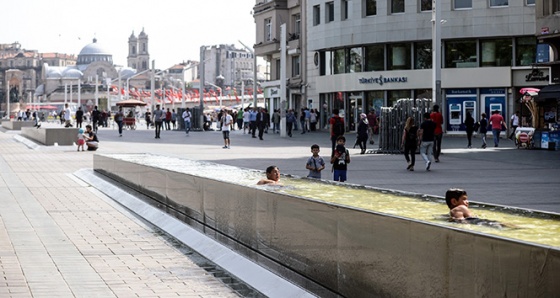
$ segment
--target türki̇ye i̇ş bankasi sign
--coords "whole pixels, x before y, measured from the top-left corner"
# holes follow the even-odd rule
[[[382,85],[385,83],[406,83],[407,81],[407,77],[383,77],[381,74],[379,77],[375,78],[374,77],[366,78],[364,77],[359,79],[359,83],[362,84],[377,84]]]

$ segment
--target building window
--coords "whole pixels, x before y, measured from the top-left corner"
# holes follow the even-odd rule
[[[420,0],[420,10],[423,11],[432,11],[432,1],[434,0]]]
[[[414,53],[415,69],[431,69],[432,67],[432,43],[430,42],[419,42],[414,44],[415,51]]]
[[[351,73],[355,73],[362,72],[362,63],[363,59],[362,54],[362,48],[351,48],[349,51],[349,72]]]
[[[131,54],[134,55],[136,54],[136,46],[132,46],[132,50]]]
[[[508,0],[490,0],[490,7],[495,7],[508,6]]]
[[[315,5],[314,7],[313,5],[313,25],[316,26],[320,24],[320,7],[319,5]]]
[[[385,70],[384,55],[384,45],[373,45],[365,47],[365,71],[381,71]]]
[[[472,7],[472,0],[454,0],[454,9],[471,9]]]
[[[324,76],[325,75],[332,75],[332,52],[330,51],[322,51],[324,52],[320,52],[320,75]]]
[[[461,68],[478,67],[477,51],[476,46],[476,40],[464,40],[462,41],[449,41],[445,42],[445,68]]]
[[[391,13],[393,14],[400,13],[404,13],[405,11],[405,9],[404,0],[392,0],[391,7]]]
[[[372,16],[376,15],[377,7],[377,0],[363,0],[365,5],[365,16]]]
[[[325,23],[328,23],[334,21],[334,2],[328,2],[327,1],[326,6]]]
[[[267,42],[272,40],[272,19],[270,18],[268,18],[264,20],[264,38]]]
[[[411,91],[409,90],[394,90],[390,91],[386,91],[388,95],[387,106],[391,107],[394,106],[399,99],[407,99],[411,97]]]
[[[280,79],[281,62],[280,59],[276,59],[275,62],[275,78],[273,78],[273,80],[277,80]]]
[[[300,56],[292,56],[292,77],[296,77],[300,76]]]
[[[142,70],[144,70],[148,69],[147,64],[147,62],[146,61],[142,61]]]
[[[349,1],[347,0],[342,0],[341,3],[341,20],[347,20],[349,16],[349,10],[348,12],[349,6]]]
[[[387,70],[396,70],[411,69],[411,44],[407,43],[399,43],[395,44],[389,44],[387,48],[387,58],[388,56]]]
[[[516,39],[516,66],[529,66],[536,61],[536,55],[537,41],[535,37],[522,37]]]
[[[295,14],[293,17],[293,19],[294,33],[297,35],[298,39],[301,33],[301,14]]]
[[[526,0],[526,5],[530,6],[531,5],[535,5],[535,0]]]
[[[333,74],[341,74],[346,72],[346,64],[345,49],[341,49],[333,51]]]
[[[560,0],[552,0],[553,2],[552,1],[553,7],[553,13],[555,13],[560,12]]]
[[[143,53],[146,53],[147,51],[146,43],[143,43],[142,46]]]
[[[512,39],[496,39],[494,40],[483,40],[480,42],[481,64],[482,67],[499,66],[511,66],[512,56]]]

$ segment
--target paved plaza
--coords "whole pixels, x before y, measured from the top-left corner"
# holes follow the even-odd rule
[[[19,132],[3,131],[0,135],[0,265],[4,280],[0,284],[0,297],[237,297],[237,293],[203,268],[184,251],[149,224],[138,218],[73,175],[78,170],[92,168],[93,152],[77,152],[74,146],[31,146],[29,142],[20,142]],[[502,139],[499,148],[466,149],[466,138],[444,137],[442,162],[432,164],[431,171],[426,172],[421,157],[417,155],[416,172],[406,171],[406,163],[402,155],[371,154],[359,155],[359,148],[351,149],[356,136],[350,133],[347,137],[352,159],[349,168],[349,183],[442,196],[449,187],[461,187],[467,190],[471,201],[483,202],[560,213],[560,151],[532,150],[518,150],[508,139]],[[240,131],[231,132],[231,149],[223,149],[223,140],[219,131],[191,132],[188,137],[183,131],[162,131],[160,139],[154,139],[154,132],[140,125],[137,130],[126,130],[121,138],[114,127],[99,129],[100,153],[152,153],[213,162],[261,170],[272,164],[279,166],[283,174],[306,176],[305,163],[313,143],[320,144],[323,157],[330,157],[330,142],[327,132],[294,133],[293,138],[283,138],[278,134],[266,133],[262,141]],[[323,179],[331,180],[330,165],[323,174]],[[478,147],[481,141],[477,137],[473,146]]]

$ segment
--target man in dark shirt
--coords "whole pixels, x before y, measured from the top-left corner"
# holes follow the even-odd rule
[[[430,117],[430,113],[424,113],[424,120],[421,124],[418,133],[418,137],[420,144],[420,153],[422,157],[426,163],[426,171],[430,171],[431,161],[431,156],[433,151],[434,139],[435,135],[436,123],[432,121]]]
[[[84,113],[83,112],[81,107],[79,107],[75,114],[76,120],[76,124],[78,128],[82,128],[83,116]]]

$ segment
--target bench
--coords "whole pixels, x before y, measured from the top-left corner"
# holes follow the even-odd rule
[[[0,123],[2,123],[2,127],[9,130],[20,130],[24,127],[32,127],[35,125],[35,121],[15,121],[5,120]]]
[[[25,127],[21,129],[21,135],[44,145],[51,146],[56,143],[59,145],[74,145],[77,140],[78,128],[45,128]]]

